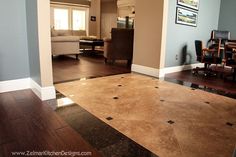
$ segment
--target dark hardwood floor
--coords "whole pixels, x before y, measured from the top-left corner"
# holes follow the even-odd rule
[[[56,151],[89,152],[93,154],[90,156],[100,156],[97,151],[90,146],[85,140],[52,110],[46,102],[41,102],[34,93],[30,90],[25,90],[21,91],[17,91],[9,93],[4,93],[0,94],[0,157],[6,157],[13,156],[10,152],[43,151]],[[23,155],[17,155],[20,156],[25,156]]]
[[[54,83],[58,83],[70,81],[83,78],[92,78],[106,76],[125,73],[129,73],[132,69],[128,66],[126,61],[117,61],[113,64],[105,64],[102,52],[99,51],[95,53],[88,53],[90,52],[83,53],[79,55],[79,61],[74,59],[72,55],[72,57],[68,56],[64,56],[54,57],[53,60],[53,71]]]
[[[61,106],[56,102],[61,99],[66,99],[64,95],[57,93],[57,100],[51,100],[43,102],[39,100],[37,96],[30,90],[23,90],[0,94],[0,157],[21,156],[42,156],[39,154],[27,154],[29,153],[68,152],[77,153],[74,156],[109,157],[113,156],[116,157],[157,157],[153,153],[116,130],[87,111],[77,104],[72,104]],[[51,156],[73,156],[73,155],[53,155]],[[50,156],[49,154],[44,154],[43,156]],[[78,155],[78,153],[83,153],[83,155]]]
[[[206,88],[208,88],[224,92],[225,94],[229,94],[233,97],[236,96],[236,82],[229,79],[230,80],[224,80],[223,78],[215,76],[205,76],[200,74],[196,75],[194,75],[193,76],[192,71],[183,71],[181,72],[180,72],[168,74],[165,76],[167,81],[172,79],[173,80],[188,82],[194,84],[195,86],[198,85],[203,86]]]

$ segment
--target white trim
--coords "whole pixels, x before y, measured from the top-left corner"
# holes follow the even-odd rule
[[[171,67],[165,68],[163,69],[165,74],[167,74],[177,72],[188,70],[195,69],[193,68],[200,67],[204,67],[204,64],[202,63],[197,63],[195,64],[186,65]]]
[[[30,84],[31,88],[36,95],[43,101],[53,99],[57,98],[56,97],[55,88],[54,86],[46,87],[42,87],[38,85],[35,81],[31,79]]]
[[[8,92],[13,91],[20,90],[29,89],[30,87],[30,78],[24,78],[22,79],[12,80],[4,81],[0,81],[0,93]]]
[[[183,66],[167,67],[168,68],[159,69],[148,67],[140,65],[132,64],[131,71],[146,75],[155,77],[160,78],[164,77],[166,73],[167,74],[177,72],[188,70],[198,67],[202,67],[205,65],[202,63],[196,63],[198,64],[182,65]]]
[[[134,64],[132,64],[131,71],[136,72],[142,74],[149,75],[147,76],[159,77],[159,69],[157,69],[145,66]]]
[[[57,98],[56,97],[55,88],[54,86],[46,87],[42,87],[38,85],[35,81],[30,78],[26,78],[22,79],[13,80],[5,81],[1,81],[0,84],[0,93],[2,93],[14,91],[28,89],[32,89],[33,92],[43,101],[53,99]]]

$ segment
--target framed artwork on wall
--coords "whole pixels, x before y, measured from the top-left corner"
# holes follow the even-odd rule
[[[198,13],[194,11],[179,7],[177,7],[176,10],[176,24],[188,25],[189,26],[197,27],[198,15]]]
[[[96,20],[96,16],[91,16],[91,21],[95,22]]]
[[[192,9],[199,10],[199,1],[201,0],[177,0],[177,4],[183,6],[187,7]]]

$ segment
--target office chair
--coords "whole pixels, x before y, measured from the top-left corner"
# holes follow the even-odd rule
[[[212,73],[212,70],[210,68],[211,64],[217,64],[221,63],[221,58],[216,55],[218,53],[218,49],[212,48],[214,49],[204,48],[203,47],[203,42],[199,40],[196,40],[195,43],[195,47],[197,59],[198,62],[203,63],[204,63],[204,67],[202,68],[197,67],[194,69],[193,70],[193,74],[197,74],[199,71],[203,71],[205,76],[207,76],[207,75]]]

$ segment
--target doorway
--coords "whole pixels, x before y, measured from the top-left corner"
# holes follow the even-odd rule
[[[118,15],[117,0],[102,0],[100,1],[92,1],[87,4],[81,4],[59,3],[54,1],[50,3],[51,9],[51,34],[52,52],[53,56],[52,59],[54,84],[66,82],[88,78],[94,78],[113,75],[119,74],[130,73],[131,71],[131,67],[130,63],[127,67],[127,60],[112,60],[105,63],[104,52],[104,46],[106,44],[103,39],[111,38],[111,29],[117,27],[117,19]],[[85,40],[90,42],[97,41],[102,41],[103,45],[97,45],[93,46],[89,45],[83,45],[81,40]],[[85,11],[84,16],[81,13],[76,19],[75,11]]]

